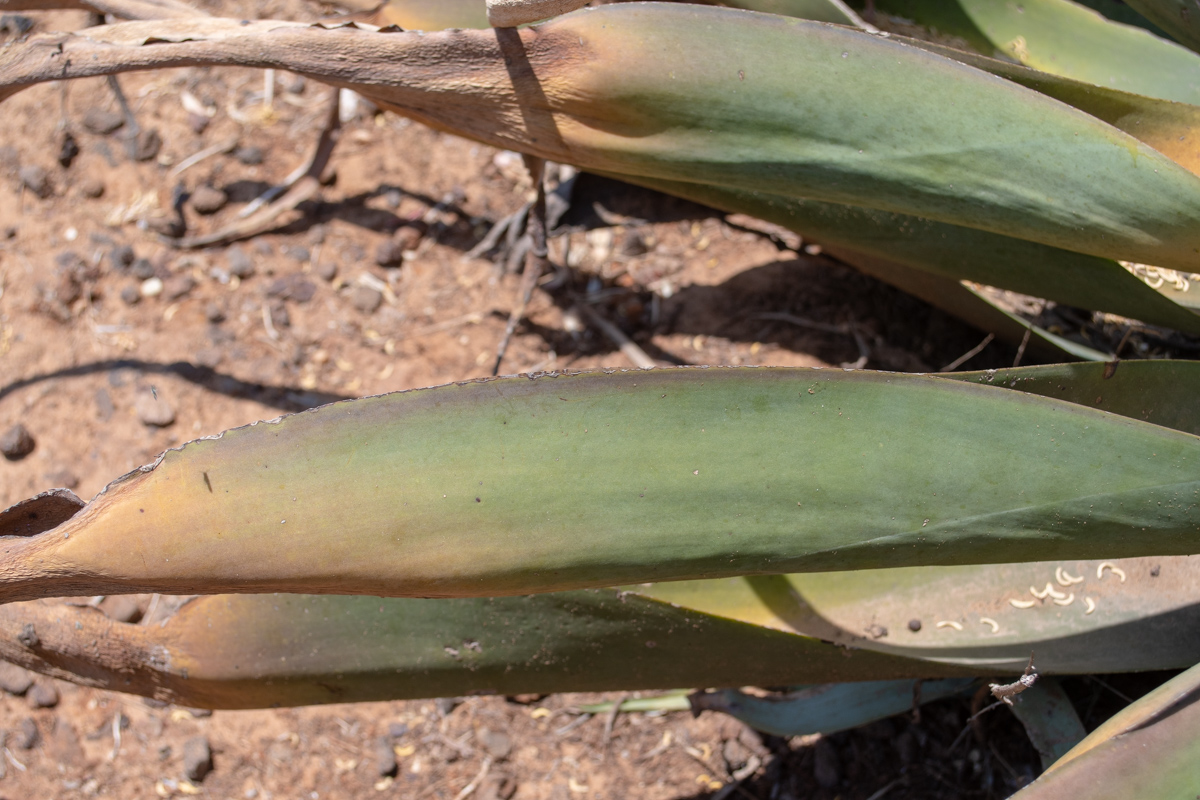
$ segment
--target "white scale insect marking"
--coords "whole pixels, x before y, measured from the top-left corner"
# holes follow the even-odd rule
[[[980,623],[990,626],[993,634],[999,634],[999,624],[994,620],[988,617],[980,617]]]
[[[959,631],[963,631],[963,626],[959,623],[955,621],[939,621],[936,625],[938,629],[949,627]]]
[[[1085,579],[1081,576],[1075,577],[1066,572],[1062,567],[1057,567],[1055,573],[1055,577],[1059,585],[1066,587],[1082,583]]]
[[[1124,571],[1111,562],[1102,562],[1097,568],[1097,578],[1102,580],[1106,567],[1115,575],[1119,577],[1123,584],[1126,580],[1126,575]]]
[[[1036,601],[1031,600],[1027,601],[1014,599],[1010,599],[1010,603],[1014,608],[1025,609],[1031,608],[1036,605]]]
[[[1088,610],[1085,611],[1085,615],[1089,615],[1093,613],[1096,608],[1096,604],[1094,599],[1090,597],[1085,597],[1084,600]]]
[[[1030,591],[1033,596],[1039,600],[1043,600],[1049,597],[1056,599],[1064,599],[1066,595],[1056,590],[1052,584],[1048,582],[1044,590],[1040,592],[1033,586],[1030,587]]]
[[[1074,602],[1075,598],[1075,594],[1073,592],[1065,598],[1061,599],[1057,598],[1053,599],[1053,601],[1056,605],[1063,606],[1068,606]]]

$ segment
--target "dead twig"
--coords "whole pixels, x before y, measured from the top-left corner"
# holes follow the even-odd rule
[[[341,124],[338,112],[338,91],[333,91],[326,122],[310,160],[288,176],[279,188],[284,190],[282,195],[254,213],[219,231],[207,235],[166,240],[177,247],[190,249],[228,243],[263,233],[274,227],[279,217],[315,196],[320,189],[320,179],[337,144]]]
[[[546,238],[546,199],[543,175],[545,163],[543,159],[531,156],[523,156],[526,167],[534,179],[534,183],[537,188],[537,196],[527,222],[527,231],[531,240],[531,246],[527,256],[521,282],[518,304],[511,313],[505,331],[497,348],[497,355],[491,374],[498,376],[501,364],[517,325],[524,314],[538,281],[549,262]]]
[[[968,351],[958,358],[941,368],[938,372],[951,372],[981,352],[994,340],[995,336],[993,333],[989,333],[977,346]]]
[[[635,366],[645,369],[658,367],[658,363],[653,359],[639,346],[614,324],[605,319],[586,304],[580,304],[574,307],[580,315],[586,318],[587,322],[601,331]]]

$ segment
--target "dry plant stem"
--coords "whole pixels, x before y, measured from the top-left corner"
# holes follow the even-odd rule
[[[989,688],[993,696],[1009,706],[1013,705],[1011,698],[1023,692],[1034,685],[1038,677],[1033,664],[1034,655],[1032,652],[1029,661],[1022,675],[1015,682],[1008,684],[990,684]]]
[[[546,235],[546,207],[544,173],[545,160],[532,156],[524,156],[525,164],[537,188],[537,196],[526,224],[532,245],[526,258],[521,284],[518,304],[511,313],[504,333],[498,346],[496,359],[491,373],[494,377],[499,374],[501,364],[517,325],[524,314],[539,279],[549,264]]]
[[[653,368],[660,365],[617,327],[585,304],[580,304],[576,307],[589,323],[598,329],[619,348],[622,353],[636,366],[640,368]]]
[[[334,90],[325,124],[311,158],[305,167],[297,170],[289,177],[284,194],[252,215],[240,220],[221,230],[210,234],[167,241],[178,247],[188,249],[222,244],[260,234],[275,227],[280,216],[294,209],[302,203],[314,197],[320,189],[320,178],[330,159],[337,142],[340,129],[340,120],[338,114],[338,92]]]
[[[943,367],[939,372],[951,372],[984,350],[995,338],[995,333],[989,333],[981,342],[981,343],[950,363]],[[1029,329],[1027,329],[1025,342],[1027,343],[1029,334]]]
[[[178,0],[0,0],[0,12],[27,10],[35,10],[78,9],[129,20],[175,19],[205,17],[209,15]]]

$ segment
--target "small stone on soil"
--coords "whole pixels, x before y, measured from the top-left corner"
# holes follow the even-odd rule
[[[120,291],[120,299],[128,305],[136,305],[141,299],[141,293],[137,286],[126,286]]]
[[[189,275],[181,275],[169,279],[163,283],[163,297],[168,301],[173,301],[183,297],[190,293],[196,287],[196,280]]]
[[[398,763],[390,739],[386,737],[380,737],[374,743],[374,755],[376,766],[376,773],[380,777],[396,776],[398,769]]]
[[[476,738],[486,751],[496,760],[502,760],[508,757],[512,750],[512,740],[508,735],[501,732],[494,732],[486,728],[482,728],[476,733]]]
[[[41,681],[37,681],[29,690],[26,695],[31,705],[35,708],[52,708],[58,705],[59,701],[59,694],[54,685],[48,682]]]
[[[319,263],[316,268],[316,272],[319,277],[326,281],[331,281],[336,277],[338,270],[337,264],[330,261]]]
[[[160,151],[162,146],[162,140],[160,135],[156,129],[149,129],[140,131],[137,137],[133,153],[135,160],[140,161],[148,161],[154,159]]]
[[[388,736],[393,739],[397,739],[406,735],[409,731],[409,726],[404,723],[393,722],[388,725]]]
[[[164,283],[159,277],[153,277],[143,281],[140,287],[140,292],[142,296],[148,298],[160,295],[164,289]]]
[[[105,191],[105,185],[98,179],[89,177],[82,180],[79,185],[79,189],[82,195],[88,198],[95,199],[102,197]]]
[[[0,438],[0,452],[8,461],[18,461],[29,455],[35,448],[36,442],[24,425],[17,423],[10,428]]]
[[[184,744],[183,753],[184,772],[189,780],[198,782],[203,780],[213,769],[212,751],[207,739],[203,737],[193,737]]]
[[[140,421],[147,426],[166,427],[174,423],[176,414],[172,406],[161,396],[156,397],[150,391],[143,391],[138,393],[135,403],[135,411]]]
[[[370,314],[374,312],[378,309],[382,302],[383,297],[381,292],[371,287],[361,286],[355,286],[351,294],[351,304],[360,311],[366,314]]]
[[[920,619],[913,619],[909,621],[907,626],[910,631],[914,632],[919,632],[922,628],[922,623]]]
[[[62,137],[57,161],[63,168],[69,168],[75,159],[80,154],[80,149],[73,135],[69,131],[65,131]]]
[[[52,193],[52,188],[46,170],[40,166],[30,164],[21,167],[18,174],[21,184],[32,193],[43,199],[49,197]]]
[[[33,684],[33,678],[31,672],[8,662],[0,661],[0,689],[12,695],[19,696],[25,694]]]
[[[221,306],[214,302],[209,301],[205,308],[205,318],[211,323],[216,324],[222,322],[226,319],[226,315]]]
[[[187,123],[192,132],[198,135],[203,133],[207,128],[211,121],[206,115],[189,112],[187,115]]]
[[[226,251],[226,256],[229,266],[229,272],[231,276],[243,279],[253,276],[255,272],[254,264],[250,256],[242,247],[236,246],[231,246]]]
[[[133,261],[131,269],[132,275],[139,280],[146,280],[155,277],[156,272],[152,263],[147,258],[140,258]]]
[[[124,124],[124,118],[117,112],[93,108],[85,112],[82,122],[84,127],[92,133],[100,135],[107,135],[121,128]]]
[[[40,734],[34,718],[26,717],[21,722],[18,729],[15,733],[14,738],[16,745],[23,750],[29,750],[34,748],[38,743],[40,739]]]
[[[276,297],[287,300],[292,300],[299,303],[305,303],[311,300],[315,293],[316,288],[314,284],[298,274],[292,274],[275,280],[267,287],[266,294],[270,297]]]
[[[128,269],[134,262],[136,258],[136,254],[132,246],[128,245],[120,245],[113,248],[110,252],[110,258],[113,265],[116,269],[121,270]]]
[[[197,212],[204,215],[214,214],[224,208],[228,201],[228,195],[222,190],[206,184],[198,187],[192,192],[189,202],[192,208]]]
[[[74,489],[78,487],[80,479],[75,473],[70,470],[65,468],[61,468],[45,474],[46,481],[56,488]]]
[[[256,146],[251,145],[239,147],[235,150],[233,154],[236,159],[242,163],[250,166],[262,164],[264,156],[262,149]]]

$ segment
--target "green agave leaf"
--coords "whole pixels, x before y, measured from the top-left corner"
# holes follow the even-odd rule
[[[1129,5],[1167,32],[1177,40],[1196,51],[1200,51],[1200,13],[1186,0],[1125,0]]]
[[[967,290],[906,274],[905,267],[957,282],[963,280],[996,286],[1085,308],[1104,310],[1159,325],[1200,334],[1200,316],[1150,288],[1116,262],[965,228],[896,214],[843,205],[800,200],[700,184],[616,175],[609,175],[728,211],[746,213],[785,226],[836,250],[838,256],[873,275],[909,291],[954,313],[968,315],[968,321],[991,320],[991,325],[978,324],[988,330],[1020,329],[1019,339],[1025,324],[1001,321],[1001,311],[976,311],[984,301]],[[903,283],[927,284],[942,301],[907,287]],[[1074,356],[1087,359],[1104,356],[1076,350]]]
[[[825,370],[711,368],[507,379],[454,385],[345,402],[193,442],[112,484],[75,516],[48,532],[0,540],[0,597],[10,600],[56,595],[141,591],[184,593],[286,591],[403,596],[480,596],[552,591],[629,582],[888,566],[1189,554],[1200,548],[1200,440],[1190,435],[1042,397],[931,377]]]
[[[1119,415],[1194,434],[1200,434],[1200,406],[1195,401],[1200,392],[1200,361],[1159,361],[1135,360],[1116,363],[1056,365],[945,374],[941,377],[1009,388],[1103,410]]]
[[[1041,758],[1045,770],[1086,737],[1086,731],[1069,698],[1055,678],[1047,676],[1039,676],[1037,682],[1012,700],[1012,712],[1020,720]]]
[[[1123,585],[1107,566],[1103,580],[1093,579],[1092,564],[1026,564],[1000,567],[1010,586],[994,580],[995,567],[925,568],[929,589],[912,580],[901,603],[888,606],[886,587],[907,581],[904,571],[855,572],[837,576],[792,576],[583,591],[519,597],[428,600],[300,595],[228,595],[193,599],[167,619],[140,626],[113,622],[92,608],[32,602],[0,606],[0,657],[46,674],[89,685],[202,707],[239,708],[494,693],[660,689],[677,685],[736,686],[909,679],[901,689],[866,688],[872,714],[893,713],[912,706],[912,679],[1019,673],[1035,646],[1042,672],[1080,672],[1178,667],[1200,658],[1200,641],[1170,631],[1193,629],[1200,621],[1198,558],[1164,558],[1152,580],[1142,560],[1111,562],[1128,577]],[[1001,619],[997,633],[967,616],[996,605],[996,591],[1021,596],[1022,583],[1045,580],[1064,566],[1072,579],[1087,573],[1087,591],[1099,599],[1095,611],[1047,602]],[[763,726],[787,722],[779,708],[746,708]],[[963,632],[934,624],[942,616],[963,620]],[[837,689],[817,703],[855,695],[854,689]],[[838,624],[870,620],[869,629],[839,629]],[[804,703],[799,724],[820,718]],[[917,633],[906,623],[914,614],[925,623]],[[930,700],[940,689],[924,684],[921,697]],[[843,716],[838,725],[854,725],[856,719]]]
[[[490,27],[487,17],[486,0],[387,0],[374,15],[380,24],[396,25],[406,30],[437,31],[453,28],[464,28],[485,29]]]
[[[882,8],[965,39],[987,56],[995,51],[1037,70],[1127,92],[1186,103],[1200,103],[1200,57],[1172,42],[1166,41],[1145,30],[1112,21],[1091,9],[1068,0],[1023,0],[1019,3],[990,0],[879,0]]]
[[[848,28],[729,9],[648,3],[604,6],[567,15],[535,28],[499,35],[486,31],[404,34],[224,20],[105,26],[80,35],[57,34],[7,49],[0,58],[0,83],[6,94],[36,81],[187,62],[252,64],[287,68],[361,91],[385,107],[489,143],[592,169],[658,179],[688,181],[875,208],[986,230],[1090,254],[1185,270],[1200,265],[1200,178],[1124,133],[1069,106],[950,59]],[[446,52],[456,53],[453,75],[443,68]]]
[[[1014,796],[1015,800],[1041,800],[1051,798],[1076,797],[1091,800],[1115,800],[1135,797],[1150,800],[1193,797],[1200,786],[1197,767],[1200,762],[1200,695],[1200,667],[1193,667],[1126,708],[1105,723],[1064,756],[1036,781]]]
[[[975,680],[961,678],[918,682],[910,680],[830,684],[796,687],[787,693],[759,696],[733,689],[697,693],[689,697],[693,711],[713,710],[728,714],[765,733],[786,737],[818,733],[829,734],[854,728],[910,710],[915,706],[961,694],[975,685]]]

